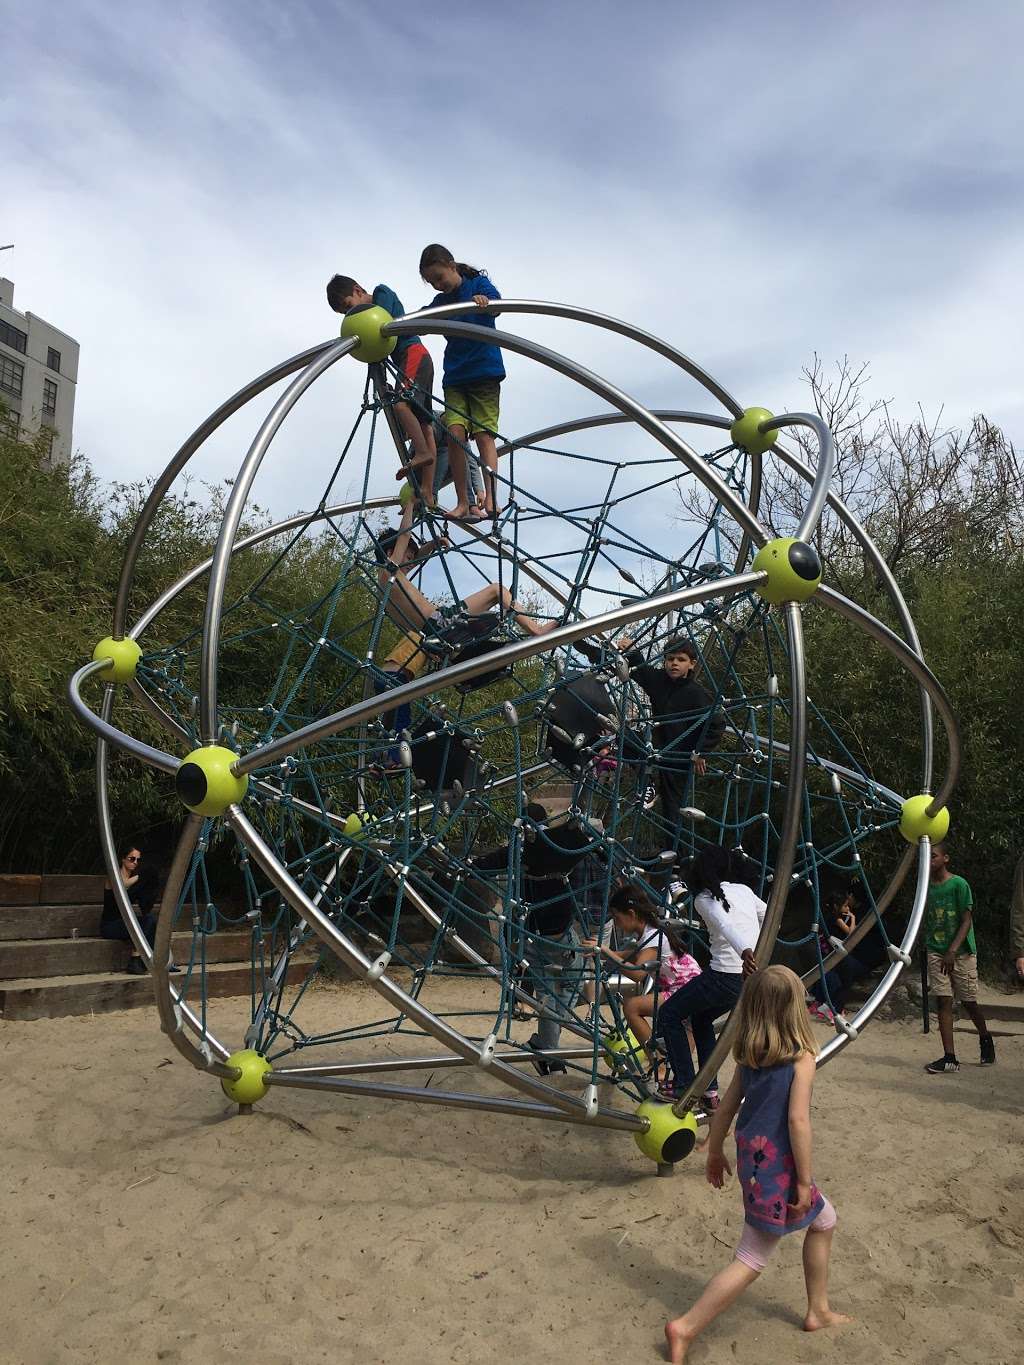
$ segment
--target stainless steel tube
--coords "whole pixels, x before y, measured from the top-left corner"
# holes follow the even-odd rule
[[[200,733],[204,744],[214,743],[217,737],[217,659],[224,592],[237,530],[252,483],[275,435],[297,400],[326,370],[358,345],[358,338],[346,338],[319,350],[276,402],[259,430],[240,468],[225,509],[210,571],[210,582],[204,619],[200,663],[200,702],[199,711]]]
[[[750,572],[674,591],[639,602],[633,602],[603,614],[556,628],[540,637],[530,637],[490,652],[480,660],[471,660],[450,666],[419,680],[393,688],[381,697],[367,699],[251,751],[240,758],[232,767],[239,776],[266,764],[277,762],[309,744],[357,725],[364,720],[447,687],[453,687],[485,672],[510,665],[596,632],[602,632],[669,609],[718,597],[726,598],[755,588],[767,576],[760,572]]]

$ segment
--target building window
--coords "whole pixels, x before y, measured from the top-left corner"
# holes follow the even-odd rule
[[[49,346],[47,357],[47,367],[60,374],[61,366],[61,352]]]
[[[24,365],[0,354],[0,389],[17,397],[21,397],[23,389]]]
[[[6,408],[0,408],[0,427],[4,428],[7,435],[17,437],[20,427],[20,413],[14,409]]]
[[[0,318],[0,341],[19,353],[25,354],[27,350],[27,334],[11,325]]]
[[[43,414],[47,416],[54,416],[56,412],[58,386],[54,381],[44,380],[43,389]]]

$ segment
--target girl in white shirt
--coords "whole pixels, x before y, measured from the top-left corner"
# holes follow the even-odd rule
[[[740,995],[745,961],[751,965],[766,906],[738,877],[739,855],[719,846],[710,846],[698,852],[690,871],[690,888],[694,898],[693,905],[708,930],[712,957],[708,969],[675,992],[660,1011],[658,1024],[672,1068],[674,1084],[663,1088],[664,1098],[676,1098],[687,1090],[696,1075],[685,1025],[690,1023],[700,1068],[716,1045],[715,1020],[732,1009]],[[707,1108],[716,1108],[718,1100],[717,1079],[712,1079],[702,1099]]]

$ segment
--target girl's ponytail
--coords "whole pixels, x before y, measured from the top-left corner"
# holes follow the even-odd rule
[[[684,941],[679,932],[665,923],[657,906],[640,887],[628,884],[614,891],[609,901],[610,910],[628,910],[635,914],[648,927],[660,930],[675,955],[680,955],[688,951]]]
[[[690,889],[695,896],[706,890],[721,904],[727,913],[731,908],[723,890],[722,881],[733,880],[733,856],[730,851],[719,845],[709,845],[698,852],[692,863],[690,874]]]

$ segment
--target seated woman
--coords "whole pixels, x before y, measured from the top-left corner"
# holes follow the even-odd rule
[[[425,639],[440,637],[462,618],[479,619],[496,608],[511,615],[525,634],[539,637],[554,628],[555,622],[539,624],[514,601],[508,588],[494,581],[453,606],[441,607],[428,599],[408,577],[406,570],[423,561],[436,551],[448,548],[448,542],[441,537],[421,544],[411,531],[415,511],[411,503],[404,509],[397,531],[382,538],[377,548],[379,586],[385,597],[385,612],[402,630],[420,632]]]
[[[657,908],[641,888],[627,884],[613,893],[609,905],[616,930],[622,937],[636,937],[635,946],[624,955],[592,939],[584,941],[584,946],[603,958],[618,963],[622,973],[642,986],[654,976],[657,980],[656,990],[627,996],[623,1002],[623,1012],[627,1026],[640,1044],[646,1048],[652,1036],[651,1020],[657,1004],[661,1007],[681,987],[700,974],[699,966],[672,931],[659,925]]]

